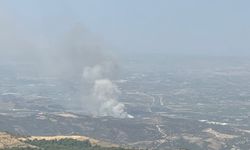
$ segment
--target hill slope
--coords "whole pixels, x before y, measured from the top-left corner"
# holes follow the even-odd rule
[[[9,150],[60,150],[111,150],[127,150],[123,148],[121,148],[117,145],[104,142],[98,140],[83,136],[40,136],[20,137],[9,134],[5,132],[0,132],[0,149]]]
[[[29,147],[33,148],[35,147],[31,145],[21,141],[21,140],[18,139],[18,137],[12,135],[5,132],[0,132],[0,149],[3,149],[16,147],[25,148]]]

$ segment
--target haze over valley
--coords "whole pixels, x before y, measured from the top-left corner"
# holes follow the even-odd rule
[[[45,1],[32,2],[28,0],[23,2],[14,1],[10,2],[0,1],[0,139],[4,146],[2,139],[10,138],[9,134],[19,135],[12,140],[22,145],[23,138],[33,144],[37,142],[32,137],[52,139],[56,137],[83,137],[106,146],[141,149],[152,149],[173,150],[177,149],[198,150],[250,150],[250,77],[249,28],[250,22],[246,20],[245,14],[249,13],[243,2],[215,2],[199,2],[193,1],[180,3],[167,1],[116,2],[111,0],[106,2],[98,1],[91,2]],[[135,13],[127,12],[127,8],[131,9]],[[233,14],[232,9],[237,11]]]

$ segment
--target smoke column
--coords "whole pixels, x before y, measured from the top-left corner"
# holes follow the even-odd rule
[[[74,96],[70,102],[81,106],[93,115],[102,116],[110,116],[122,118],[133,118],[125,110],[124,104],[120,103],[117,99],[121,93],[116,85],[111,80],[116,71],[116,64],[112,57],[108,54],[107,49],[96,37],[80,24],[72,22],[65,24],[52,24],[45,29],[37,30],[34,26],[33,30],[25,27],[26,26],[25,21],[19,20],[14,16],[9,15],[10,13],[1,9],[0,19],[1,23],[0,28],[1,33],[0,38],[0,63],[11,61],[18,65],[18,68],[28,68],[20,64],[30,64],[29,69],[36,73],[35,77],[48,76],[56,78],[62,82],[66,81],[68,83],[78,83],[79,87],[75,97]],[[31,76],[30,72],[26,72],[27,76]],[[19,25],[16,28],[15,25]]]
[[[93,103],[97,105],[98,105],[98,110],[94,110],[94,114],[102,116],[110,116],[122,118],[133,118],[133,116],[129,115],[125,110],[125,105],[117,101],[117,98],[120,93],[120,91],[117,86],[110,79],[106,78],[105,79],[105,74],[107,74],[109,66],[101,65],[96,65],[92,67],[85,67],[83,73],[83,78],[92,85],[91,94],[91,99],[96,102]]]

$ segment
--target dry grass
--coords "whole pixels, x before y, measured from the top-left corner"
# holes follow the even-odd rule
[[[91,138],[84,136],[75,135],[65,136],[61,135],[59,136],[35,136],[25,137],[19,138],[20,141],[33,140],[48,140],[46,141],[54,140],[71,139],[80,141],[84,141],[89,140],[92,145],[98,145],[104,147],[119,147],[119,145],[113,144],[106,142],[101,141]]]
[[[4,132],[0,132],[0,149],[3,149],[17,147],[24,147],[22,148],[29,147],[35,147],[33,146],[32,146],[23,142],[16,137]]]
[[[84,141],[89,140],[92,145],[96,145],[104,147],[119,147],[119,145],[113,144],[107,142],[101,141],[91,138],[84,136],[77,135],[63,136],[64,135],[56,136],[36,136],[20,137],[14,136],[5,132],[0,132],[0,149],[4,149],[8,148],[19,147],[25,148],[26,147],[35,147],[31,145],[25,143],[25,141],[30,140],[48,140],[46,141],[54,140],[71,139],[79,141]]]

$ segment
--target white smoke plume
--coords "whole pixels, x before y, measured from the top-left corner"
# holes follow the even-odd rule
[[[25,72],[24,76],[32,76],[40,78],[41,77],[52,77],[63,83],[61,87],[69,89],[67,95],[71,96],[70,100],[66,99],[61,100],[61,104],[71,110],[73,109],[88,110],[82,112],[88,112],[94,115],[109,116],[124,118],[131,117],[125,110],[125,105],[117,101],[120,94],[118,87],[111,80],[117,71],[116,64],[112,56],[109,55],[109,49],[100,41],[102,41],[91,33],[80,23],[67,21],[63,24],[56,21],[50,22],[49,19],[43,18],[44,23],[49,25],[44,28],[37,24],[30,24],[21,18],[17,19],[17,17],[7,10],[1,9],[5,6],[0,5],[0,59],[1,64],[9,62],[17,64],[20,69],[29,71]],[[28,64],[28,67],[21,64]],[[31,26],[34,28],[25,28]],[[77,107],[82,105],[82,108]]]
[[[105,78],[106,73],[107,75],[108,70],[106,70],[110,67],[106,66],[96,65],[92,67],[86,67],[83,72],[83,78],[92,85],[91,95],[92,99],[90,100],[96,101],[92,104],[98,105],[97,110],[92,110],[96,115],[105,116],[110,116],[122,118],[133,118],[133,116],[129,115],[125,110],[125,105],[117,101],[117,98],[121,92],[120,91],[116,85],[109,79]]]

